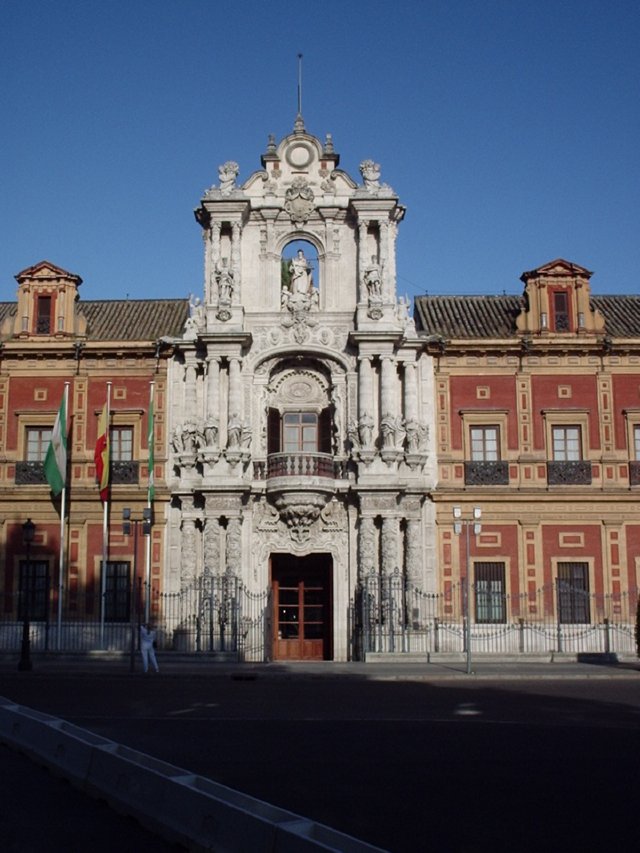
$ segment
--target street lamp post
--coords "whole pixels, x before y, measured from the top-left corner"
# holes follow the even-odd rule
[[[123,534],[130,535],[131,531],[131,524],[134,528],[134,543],[133,568],[131,589],[130,612],[131,633],[130,650],[130,672],[135,672],[136,630],[136,598],[137,576],[138,544],[138,525],[142,522],[144,535],[149,535],[151,531],[151,508],[147,507],[143,509],[143,515],[142,519],[135,519],[131,517],[131,511],[129,507],[122,510],[122,520]]]
[[[465,625],[464,630],[465,634],[466,668],[467,675],[472,673],[471,628],[471,594],[470,571],[470,534],[472,526],[474,536],[478,535],[481,531],[480,519],[482,514],[481,508],[474,506],[472,518],[463,518],[461,506],[453,506],[454,534],[460,535],[464,526],[466,539],[465,558],[464,614]]]
[[[31,545],[34,539],[35,531],[35,525],[30,518],[22,525],[23,535],[23,542],[26,547],[26,570],[23,578],[22,587],[22,609],[23,625],[22,634],[21,653],[18,665],[18,671],[32,671],[32,664],[30,652],[30,624],[31,572]]]

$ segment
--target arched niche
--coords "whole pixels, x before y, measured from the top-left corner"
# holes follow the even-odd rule
[[[309,304],[317,304],[320,286],[320,267],[318,251],[315,245],[311,241],[304,239],[295,239],[287,242],[282,248],[280,266],[280,277],[282,300],[283,305],[293,302],[309,302]]]

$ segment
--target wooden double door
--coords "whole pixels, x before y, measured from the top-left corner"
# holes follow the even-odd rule
[[[332,557],[328,554],[315,554],[304,557],[299,557],[283,554],[276,554],[271,556],[271,573],[273,596],[273,660],[332,660]]]

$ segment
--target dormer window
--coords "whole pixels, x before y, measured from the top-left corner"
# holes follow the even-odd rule
[[[36,307],[36,334],[51,334],[51,305],[52,301],[51,296],[38,295]]]

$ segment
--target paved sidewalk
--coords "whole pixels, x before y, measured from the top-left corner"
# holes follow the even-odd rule
[[[182,655],[159,652],[158,657],[162,676],[245,679],[348,678],[359,680],[432,681],[455,679],[512,680],[534,679],[637,678],[640,674],[640,661],[630,656],[621,659],[614,656],[594,655],[567,656],[557,655],[552,659],[479,657],[472,659],[472,672],[468,674],[464,655],[441,656],[437,661],[389,660],[370,662],[298,662],[238,663],[218,660],[208,655]],[[14,673],[23,678],[60,674],[77,675],[102,673],[108,675],[154,678],[154,673],[143,674],[138,655],[131,672],[130,657],[98,652],[80,655],[56,654],[36,654],[32,656],[33,669],[29,672],[17,672],[18,655],[0,654],[0,673],[7,675]]]

